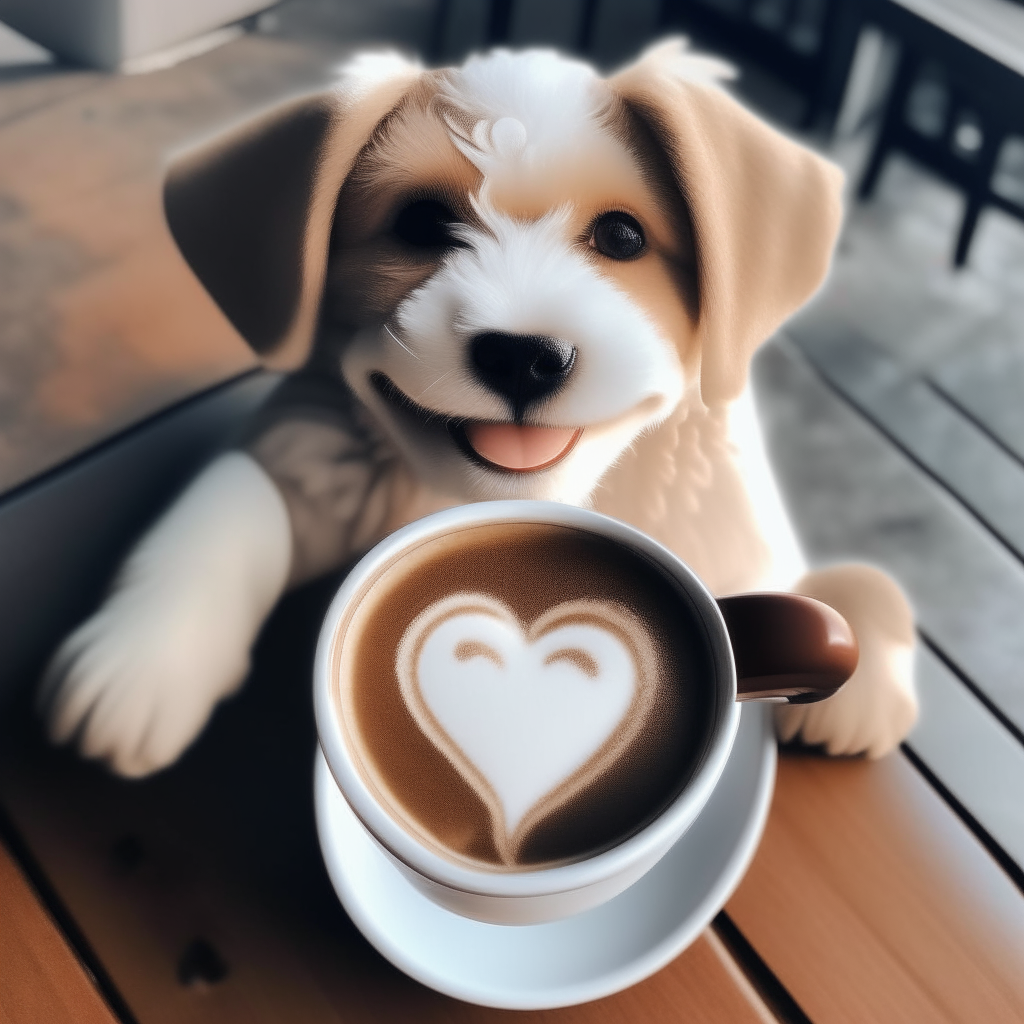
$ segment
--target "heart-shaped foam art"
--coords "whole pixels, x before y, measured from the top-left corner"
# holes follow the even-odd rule
[[[433,603],[409,625],[397,649],[396,670],[405,702],[419,726],[486,803],[492,818],[494,843],[505,864],[516,865],[518,847],[530,828],[588,786],[615,763],[646,722],[655,699],[657,657],[647,628],[627,607],[613,601],[583,600],[558,604],[527,626],[502,602],[484,594],[456,594]]]

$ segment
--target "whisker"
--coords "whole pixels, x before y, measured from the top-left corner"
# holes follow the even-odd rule
[[[385,322],[383,326],[385,330],[396,343],[405,351],[414,358],[421,362],[420,357],[407,346],[391,329],[389,325]]]
[[[456,368],[452,368],[442,374],[423,390],[417,397],[416,401],[419,402],[426,393],[453,373],[454,373]]]

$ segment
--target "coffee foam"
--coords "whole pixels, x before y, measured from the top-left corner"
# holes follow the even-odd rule
[[[336,698],[344,729],[363,778],[389,813],[418,840],[453,861],[502,870],[531,868],[580,858],[616,844],[645,825],[676,795],[700,762],[708,738],[711,704],[706,639],[686,596],[655,564],[607,540],[570,527],[511,524],[468,528],[420,544],[368,583],[348,620],[340,625],[334,648]],[[530,706],[547,701],[547,712],[538,723]],[[573,700],[589,694],[586,708],[573,717]],[[478,699],[489,685],[491,698]]]
[[[560,603],[529,624],[523,623],[507,605],[484,594],[456,594],[432,603],[408,627],[397,650],[396,669],[404,700],[417,723],[478,794],[490,810],[495,847],[505,864],[517,865],[519,844],[531,828],[607,772],[645,725],[654,704],[657,660],[646,628],[626,607],[614,602],[586,600]]]

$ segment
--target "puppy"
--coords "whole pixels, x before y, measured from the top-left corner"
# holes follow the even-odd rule
[[[779,731],[840,753],[884,754],[906,734],[917,712],[911,681],[912,619],[898,588],[878,570],[848,565],[807,575],[768,466],[746,379],[754,348],[817,289],[826,271],[840,221],[841,172],[748,114],[719,86],[728,69],[672,40],[609,79],[550,51],[492,52],[451,70],[429,71],[392,55],[362,56],[346,68],[336,90],[297,99],[181,158],[171,168],[164,193],[168,224],[185,258],[221,309],[269,366],[292,371],[250,425],[242,446],[215,459],[137,545],[102,608],[63,643],[44,682],[51,734],[128,776],[142,776],[172,763],[199,733],[218,701],[242,684],[259,627],[284,590],[343,565],[389,531],[428,512],[472,500],[530,497],[585,504],[632,523],[679,553],[717,593],[792,588],[830,603],[849,619],[861,644],[861,665],[846,687],[827,702],[781,709]]]

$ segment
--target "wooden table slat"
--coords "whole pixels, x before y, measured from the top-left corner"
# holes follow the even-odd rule
[[[73,1021],[77,1024],[117,1024],[104,1001],[6,848],[0,843],[0,1023],[5,1024],[45,1024],[49,1022]]]
[[[815,1024],[860,1024],[864,1021],[1017,1024],[1024,1019],[1024,896],[902,755],[896,754],[878,762],[782,757],[779,781],[764,840],[749,874],[726,908],[737,925]]]

